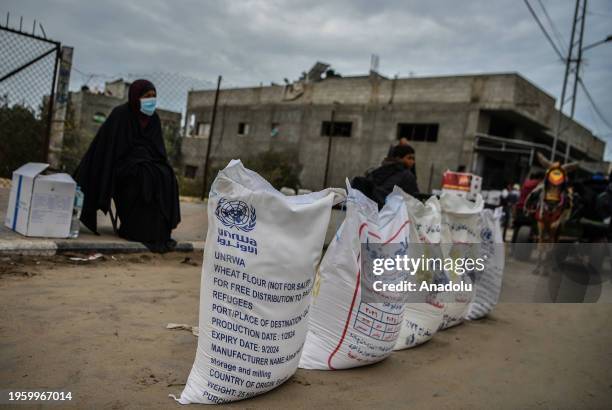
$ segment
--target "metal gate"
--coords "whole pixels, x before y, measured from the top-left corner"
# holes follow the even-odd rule
[[[61,43],[46,38],[42,25],[39,30],[43,35],[36,34],[36,21],[30,33],[23,31],[20,23],[19,29],[9,27],[9,19],[7,15],[6,25],[0,24],[0,107],[2,111],[0,131],[0,151],[5,152],[0,157],[1,166],[0,174],[6,174],[12,171],[16,166],[10,162],[47,161],[58,68],[61,49]],[[16,143],[35,144],[19,160],[9,153]],[[16,131],[20,136],[15,136]]]

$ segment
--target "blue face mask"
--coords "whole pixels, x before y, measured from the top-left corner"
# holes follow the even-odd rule
[[[144,114],[148,116],[152,116],[156,108],[156,100],[155,96],[150,98],[141,98],[140,101],[140,111]]]

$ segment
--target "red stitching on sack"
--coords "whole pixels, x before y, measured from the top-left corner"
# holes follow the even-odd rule
[[[410,223],[410,221],[408,220],[406,221],[405,221],[394,236],[393,236],[385,242],[383,243],[386,244],[387,244],[397,237],[399,234],[408,223]]]
[[[360,269],[358,269],[356,280],[356,285],[350,307],[348,312],[348,316],[345,324],[343,332],[338,344],[334,350],[330,355],[327,362],[329,369],[333,370],[337,370],[330,364],[333,358],[340,348],[345,338],[347,332],[355,302],[357,294],[360,284]],[[383,243],[386,244],[395,239],[408,223],[410,223],[410,220],[406,220],[399,229],[391,238]],[[359,236],[361,239],[363,228],[367,226],[367,223],[362,223],[359,229]],[[377,238],[380,239],[380,236],[374,233],[370,233],[368,230],[368,234]],[[357,259],[357,263],[360,264],[360,253]]]

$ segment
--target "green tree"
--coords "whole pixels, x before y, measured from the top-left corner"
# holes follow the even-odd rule
[[[301,188],[301,183],[299,177],[302,167],[296,160],[297,154],[293,152],[286,152],[268,151],[243,160],[244,166],[258,173],[277,189],[284,187],[288,187],[296,189]],[[192,179],[184,177],[180,172],[177,172],[177,177],[179,184],[181,195],[198,197],[202,195],[203,181],[202,177]],[[212,159],[210,168],[209,168],[207,189],[210,190],[211,186],[219,171],[227,166],[227,161],[218,159]],[[205,192],[205,196],[208,196],[209,192]]]
[[[296,161],[297,155],[293,153],[288,152],[266,151],[252,158],[245,159],[243,162],[246,167],[257,172],[269,182],[277,189],[284,187],[288,187],[297,189],[301,186],[299,175],[302,169],[301,165]]]
[[[64,126],[64,134],[62,143],[61,166],[63,171],[72,174],[76,169],[82,158],[86,152],[94,136],[87,132],[76,127],[74,110],[70,107],[67,111]]]
[[[175,169],[180,169],[181,151],[181,146],[180,125],[173,122],[162,122],[162,133],[167,154],[170,162]]]
[[[18,104],[9,105],[8,98],[4,96],[0,98],[0,177],[11,177],[13,171],[25,163],[35,161],[41,161],[43,154],[43,144],[46,127],[44,122],[37,116],[35,111],[29,107]]]

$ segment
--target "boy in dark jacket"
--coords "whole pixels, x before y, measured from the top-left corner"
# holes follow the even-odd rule
[[[413,196],[418,195],[419,191],[414,170],[415,166],[415,150],[409,145],[397,145],[391,149],[388,157],[383,160],[381,166],[367,174],[365,178],[358,177],[353,180],[353,186],[361,191],[377,203],[380,209],[384,206],[387,195],[391,193],[396,185],[405,192]]]

